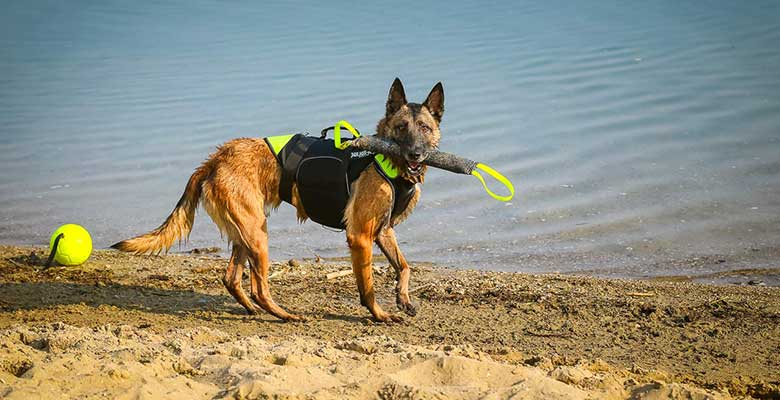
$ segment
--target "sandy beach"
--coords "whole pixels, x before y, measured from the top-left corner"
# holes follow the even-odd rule
[[[412,291],[420,313],[392,325],[374,323],[359,302],[352,276],[327,279],[327,274],[348,269],[348,263],[336,260],[293,260],[272,265],[272,291],[280,304],[310,319],[304,323],[283,323],[267,315],[249,316],[227,294],[220,281],[226,260],[208,255],[133,256],[111,251],[97,251],[84,266],[42,268],[45,249],[2,246],[0,250],[0,396],[10,399],[45,398],[290,398],[476,399],[481,398],[779,398],[780,387],[780,288],[753,286],[712,286],[683,282],[609,280],[581,277],[453,270],[422,264],[413,264]],[[393,274],[378,256],[376,274],[379,297],[386,308],[393,309]]]

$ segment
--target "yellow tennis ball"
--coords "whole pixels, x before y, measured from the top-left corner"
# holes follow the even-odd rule
[[[55,261],[62,265],[70,266],[82,264],[88,259],[91,254],[92,248],[92,240],[87,230],[81,226],[76,224],[65,224],[58,228],[52,235],[50,241],[50,252],[53,248],[57,237],[61,234],[63,235],[57,245],[55,257]]]

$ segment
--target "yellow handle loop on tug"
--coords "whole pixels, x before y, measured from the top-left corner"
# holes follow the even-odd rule
[[[344,127],[356,138],[360,137],[359,133],[351,124],[344,120],[340,120],[334,127],[334,135],[335,147],[341,150],[344,150],[351,145],[351,141],[342,142],[341,137],[341,133],[340,131],[342,126]]]
[[[512,183],[508,179],[498,172],[485,164],[477,163],[475,167],[477,168],[470,173],[474,176],[477,177],[482,184],[486,192],[495,199],[500,201],[507,202],[513,198],[515,191]],[[489,189],[482,175],[476,169],[480,169],[481,170],[500,182],[509,190],[510,194],[506,196],[501,196],[496,194]]]

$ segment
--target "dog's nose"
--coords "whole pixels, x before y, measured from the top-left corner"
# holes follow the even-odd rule
[[[406,156],[409,161],[412,161],[419,162],[421,161],[426,157],[425,150],[422,146],[415,146],[407,150]]]

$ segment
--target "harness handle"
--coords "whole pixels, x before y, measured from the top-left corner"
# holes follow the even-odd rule
[[[353,136],[355,138],[359,138],[360,134],[358,130],[345,120],[341,120],[332,127],[326,128],[321,132],[321,138],[325,138],[327,135],[327,131],[334,128],[334,137],[335,147],[341,150],[344,150],[351,145],[351,141],[347,140],[342,142],[341,135],[341,126],[345,127]]]
[[[479,179],[487,193],[496,200],[507,202],[513,198],[515,191],[512,183],[508,179],[498,172],[485,164],[477,163],[476,165],[476,169],[471,171],[471,174]],[[477,170],[478,168],[500,182],[509,190],[510,194],[506,196],[501,196],[496,194],[489,189],[482,175]]]

